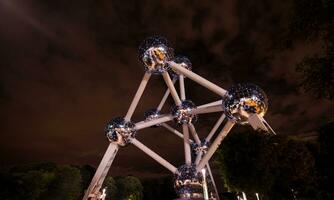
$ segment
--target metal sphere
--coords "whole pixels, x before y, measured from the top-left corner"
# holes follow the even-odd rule
[[[182,101],[181,105],[175,106],[172,109],[172,114],[174,117],[174,121],[179,124],[186,124],[193,123],[197,121],[197,115],[193,114],[192,112],[195,108],[196,110],[196,106],[192,101],[188,100],[183,100],[185,101]]]
[[[178,55],[174,57],[174,62],[179,64],[183,67],[189,70],[192,70],[192,64],[190,60],[186,57],[181,55]],[[178,79],[179,77],[179,73],[172,70],[169,71],[170,76],[174,79]]]
[[[144,113],[145,121],[149,121],[159,118],[161,115],[160,110],[159,110],[155,108],[151,109],[148,110]],[[160,125],[161,124],[158,124],[151,127],[156,127]]]
[[[130,142],[131,138],[134,138],[136,133],[135,126],[135,124],[131,122],[125,121],[125,119],[120,117],[116,118],[115,118],[108,123],[105,131],[107,137],[110,142],[117,144],[121,146],[125,146],[126,145]]]
[[[229,89],[227,95],[223,99],[224,113],[225,111],[226,116],[237,121],[240,124],[244,124],[248,123],[248,119],[250,115],[255,113],[264,116],[268,108],[268,100],[266,95],[262,89],[256,85],[248,83],[238,84],[234,86]]]
[[[175,174],[174,179],[174,188],[176,192],[180,198],[196,198],[203,197],[203,192],[202,183],[203,179],[202,174],[196,171],[196,169],[195,165],[187,165],[185,164],[178,168],[178,172]]]
[[[140,59],[144,65],[145,67],[145,71],[149,72],[153,74],[160,74],[168,70],[169,68],[167,62],[173,58],[173,49],[168,47],[167,41],[165,38],[161,37],[150,37],[146,39],[145,39],[141,45],[140,44],[139,51]]]
[[[200,145],[196,144],[192,146],[192,148],[196,155],[200,152],[206,153],[210,145],[211,144],[207,141],[206,140],[202,141]]]

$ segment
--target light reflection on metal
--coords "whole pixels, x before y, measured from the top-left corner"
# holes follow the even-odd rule
[[[161,74],[169,69],[167,62],[173,58],[173,49],[168,47],[167,41],[165,38],[161,37],[151,37],[149,38],[148,38],[140,45],[139,50],[140,58],[145,67],[145,71],[154,74]]]
[[[177,55],[176,57],[175,55],[174,62],[179,64],[184,68],[191,71],[192,69],[192,64],[190,60],[186,57],[185,56]],[[168,71],[173,79],[178,79],[180,74],[179,72],[172,70]]]
[[[186,100],[181,102],[181,105],[177,106],[174,106],[172,109],[172,114],[175,118],[174,119],[176,123],[181,124],[186,124],[193,123],[197,121],[197,115],[192,113],[193,110],[196,109],[196,105],[191,101],[190,100]]]
[[[87,200],[90,198],[97,199],[101,193],[100,189],[120,146],[125,146],[131,143],[174,174],[175,174],[174,185],[178,197],[182,199],[186,198],[209,199],[209,194],[212,194],[209,187],[210,179],[206,179],[205,165],[211,178],[211,171],[208,164],[210,159],[218,148],[222,141],[229,132],[236,122],[240,124],[245,124],[249,121],[252,121],[250,117],[255,115],[269,126],[263,118],[268,108],[268,100],[266,94],[257,86],[253,84],[239,84],[233,87],[228,91],[202,77],[191,71],[192,65],[188,58],[177,56],[174,59],[173,49],[169,47],[166,39],[162,37],[152,37],[145,40],[139,47],[139,56],[141,61],[145,67],[145,74],[131,103],[127,113],[123,119],[119,117],[112,120],[107,126],[105,132],[107,137],[110,142],[109,146],[101,161],[85,194],[82,200]],[[160,125],[179,136],[183,141],[185,160],[185,164],[178,168],[153,151],[135,138],[137,131],[146,128]],[[162,76],[168,88],[156,109],[151,109],[145,112],[145,120],[136,123],[130,122],[148,82],[152,74],[157,74]],[[191,101],[187,99],[184,81],[186,77],[213,92],[219,96],[221,100],[204,104],[198,107]],[[197,121],[197,114],[207,114],[213,112],[220,112],[224,112],[206,137],[200,138],[201,134],[197,134],[196,130],[192,123]],[[162,108],[166,101],[169,95],[173,98],[174,104],[170,113],[161,114]],[[183,134],[166,123],[173,120],[182,126]],[[229,118],[217,136],[214,138],[214,134],[224,121],[225,115]],[[191,157],[190,145],[193,145],[193,152],[197,153],[195,161]],[[174,83],[179,77],[180,92],[175,88]],[[189,127],[191,128],[193,140],[189,138]],[[243,192],[243,200],[246,200],[246,196]],[[101,195],[106,193],[104,188]],[[169,77],[173,75],[173,80]]]
[[[203,186],[204,200],[209,200],[208,189],[206,179],[206,171],[204,167],[201,171],[202,172],[203,180],[203,184],[202,184]]]
[[[223,97],[224,107],[224,111],[227,117],[231,119],[235,119],[239,124],[246,124],[250,115],[253,114],[257,114],[263,117],[267,111],[268,107],[268,100],[266,95],[263,90],[259,87],[253,84],[246,83],[244,84],[238,84],[230,88],[227,95]]]
[[[174,187],[176,192],[180,199],[181,198],[203,198],[203,190],[202,185],[203,179],[202,174],[196,171],[196,167],[193,165],[188,165],[186,164],[181,166],[178,169],[178,173],[175,174],[174,179]]]
[[[115,118],[108,123],[106,129],[105,128],[106,135],[109,141],[116,144],[120,146],[124,146],[128,144],[130,142],[131,138],[134,138],[136,133],[135,126],[135,124],[129,121],[125,121],[125,119],[120,117],[116,118]]]

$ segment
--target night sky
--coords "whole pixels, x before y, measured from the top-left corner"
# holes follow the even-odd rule
[[[35,161],[51,161],[59,163],[97,165],[108,145],[104,132],[105,125],[112,118],[125,115],[144,73],[144,68],[138,59],[137,48],[144,38],[154,35],[161,35],[166,37],[177,54],[187,55],[193,64],[193,71],[226,89],[238,82],[252,82],[263,88],[268,95],[270,104],[266,119],[278,134],[296,135],[309,133],[333,118],[333,101],[317,99],[297,88],[301,75],[295,70],[296,66],[304,57],[322,53],[322,42],[317,40],[308,42],[296,39],[290,44],[290,48],[281,48],[285,45],[282,37],[289,29],[289,20],[291,16],[291,1],[246,1],[238,0],[210,1],[210,3],[172,0],[162,2],[154,1],[124,1],[94,0],[76,1],[60,0],[54,1],[32,0],[0,0],[0,117],[1,121],[0,158],[0,165],[18,164]],[[111,174],[119,175],[132,174],[142,177],[155,177],[168,172],[135,147],[129,146],[120,150],[111,169]],[[182,140],[162,128],[151,128],[139,132],[137,138],[178,167],[182,162]],[[166,88],[160,76],[152,76],[133,118],[135,122],[143,120],[143,111],[157,106]],[[187,97],[198,105],[221,99],[201,86],[186,80]],[[219,115],[213,114],[200,116],[197,126],[200,136],[206,135]],[[168,111],[173,102],[170,98],[164,110]]]

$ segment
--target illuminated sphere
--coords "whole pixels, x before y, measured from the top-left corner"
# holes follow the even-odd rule
[[[192,70],[192,64],[190,60],[186,57],[184,56],[178,55],[174,57],[174,62],[179,64],[183,67],[189,70]],[[179,73],[172,70],[169,71],[170,76],[174,79],[178,79],[179,77]]]
[[[203,197],[203,193],[202,182],[203,178],[201,173],[197,172],[196,169],[195,165],[187,165],[185,164],[178,168],[178,172],[174,176],[174,188],[177,194],[180,198],[199,198]]]
[[[259,116],[264,116],[268,108],[268,100],[266,95],[262,89],[256,85],[248,83],[238,84],[234,86],[229,89],[227,95],[223,99],[224,113],[225,111],[226,116],[237,121],[237,123],[246,124],[250,115],[255,113],[261,115]]]
[[[168,47],[168,43],[166,39],[162,37],[150,37],[146,39],[145,39],[141,45],[140,44],[139,51],[140,59],[144,65],[145,67],[145,71],[146,71],[153,74],[160,74],[167,71],[169,67],[167,63],[169,61],[173,58],[173,49]]]
[[[158,109],[154,108],[152,109],[147,110],[144,114],[145,120],[145,121],[149,121],[159,118],[161,115],[160,111]],[[156,127],[160,125],[158,124],[151,127]]]
[[[126,145],[130,142],[131,138],[134,138],[136,133],[135,126],[135,124],[134,123],[125,121],[124,118],[118,117],[119,118],[115,118],[108,123],[105,131],[107,137],[110,142],[117,144],[121,146],[125,146]]]
[[[197,121],[197,115],[193,114],[192,111],[197,108],[196,107],[194,103],[192,101],[188,100],[183,100],[185,101],[182,101],[181,105],[177,106],[177,105],[172,108],[172,114],[174,117],[175,122],[179,124],[187,124],[192,123]]]
[[[207,141],[206,140],[202,141],[200,145],[196,144],[195,143],[192,147],[196,155],[200,152],[206,153],[210,145],[211,144]]]

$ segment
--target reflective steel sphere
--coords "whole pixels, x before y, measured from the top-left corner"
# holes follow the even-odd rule
[[[134,123],[125,121],[124,118],[118,117],[119,118],[115,118],[108,123],[105,131],[107,137],[110,142],[123,146],[127,145],[130,141],[130,139],[135,137],[136,132]]]
[[[151,109],[148,110],[144,113],[145,121],[149,121],[159,118],[161,115],[160,110],[159,110],[155,108]],[[161,124],[158,124],[151,127],[156,127],[160,125]]]
[[[165,38],[161,37],[149,37],[140,45],[139,50],[140,59],[143,63],[146,71],[155,74],[160,74],[168,70],[169,66],[168,66],[167,62],[173,58],[173,49],[168,47],[167,41]]]
[[[177,106],[174,106],[172,109],[172,114],[175,118],[174,119],[176,123],[181,124],[186,124],[193,123],[197,121],[197,115],[193,114],[192,111],[197,108],[196,107],[195,105],[192,101],[188,100],[183,100],[185,101],[182,101],[181,105]]]
[[[223,96],[223,101],[224,111],[227,117],[231,119],[235,119],[238,123],[242,124],[246,124],[249,116],[255,113],[264,116],[268,108],[268,100],[266,95],[262,89],[256,85],[248,83],[243,84],[238,84],[232,87],[228,90],[228,94],[224,97]]]
[[[174,187],[177,194],[180,198],[199,198],[203,197],[203,193],[202,182],[203,178],[201,173],[196,172],[196,168],[195,165],[182,165],[182,166],[178,168],[178,173],[175,174],[174,179]]]
[[[175,55],[174,62],[179,64],[183,67],[189,70],[192,70],[192,64],[190,60],[186,57],[185,56],[177,55],[176,57]],[[176,72],[172,70],[169,71],[171,77],[174,79],[178,79],[179,77],[179,76],[178,72]]]
[[[206,153],[210,145],[211,144],[207,141],[206,140],[202,141],[200,145],[196,144],[193,146],[192,147],[196,155],[200,152]]]

